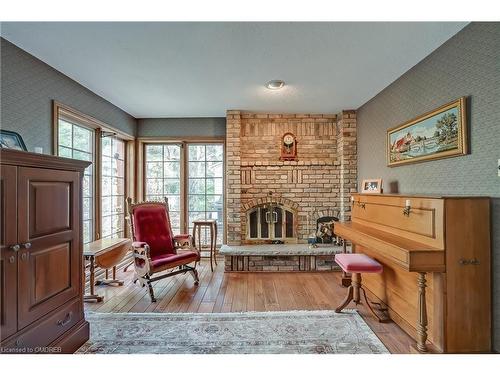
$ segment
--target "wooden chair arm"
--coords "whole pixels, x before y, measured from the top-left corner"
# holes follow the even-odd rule
[[[132,247],[136,248],[140,248],[148,246],[149,245],[145,242],[140,242],[136,241],[132,243]]]
[[[194,251],[200,254],[198,250],[194,245],[194,240],[192,235],[186,234],[180,234],[182,235],[178,235],[174,236],[174,245],[176,250],[187,250]]]

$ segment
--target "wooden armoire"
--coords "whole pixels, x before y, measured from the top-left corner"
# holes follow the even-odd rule
[[[0,237],[1,251],[0,284],[1,300],[0,353],[70,353],[75,351],[89,338],[89,326],[84,317],[83,304],[84,282],[84,268],[82,252],[82,183],[83,173],[89,162],[12,150],[1,149],[0,154],[1,171],[0,194]]]

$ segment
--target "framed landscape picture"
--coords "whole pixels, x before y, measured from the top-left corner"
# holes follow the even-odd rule
[[[387,131],[387,154],[388,166],[395,166],[403,164],[418,162],[434,159],[456,156],[467,154],[467,129],[465,108],[466,100],[464,96],[462,98],[447,104],[408,122]]]

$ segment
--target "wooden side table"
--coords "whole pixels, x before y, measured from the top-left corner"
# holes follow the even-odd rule
[[[95,293],[95,287],[96,283],[95,278],[95,267],[97,266],[106,270],[106,280],[99,280],[97,284],[112,284],[123,285],[123,281],[116,279],[116,266],[125,256],[130,249],[132,241],[127,238],[106,238],[89,243],[84,246],[83,254],[85,259],[89,261],[90,273],[90,295],[84,295],[84,301],[94,300],[98,302],[103,301],[104,297],[100,296]],[[112,279],[107,279],[108,273],[107,271],[110,267],[113,270]]]
[[[215,255],[217,238],[217,225],[216,220],[210,219],[212,220],[197,220],[193,221],[193,241],[196,248],[201,252],[202,248],[201,237],[201,229],[204,227],[208,227],[210,231],[210,263],[212,273],[213,271],[213,260],[215,261],[215,265],[217,265],[217,260]],[[198,236],[198,246],[196,246],[196,240]]]

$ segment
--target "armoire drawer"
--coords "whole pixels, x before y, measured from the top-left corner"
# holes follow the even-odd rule
[[[70,302],[64,305],[53,313],[35,322],[22,333],[2,346],[13,348],[18,348],[23,353],[31,353],[23,351],[23,348],[31,348],[35,349],[34,353],[47,346],[47,344],[55,340],[64,333],[71,328],[82,319],[82,313],[81,302],[79,298],[75,298]]]

